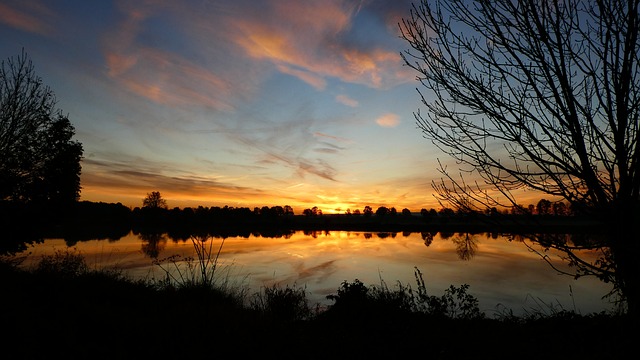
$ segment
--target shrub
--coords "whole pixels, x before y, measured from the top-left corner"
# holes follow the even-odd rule
[[[261,291],[254,294],[251,300],[250,307],[253,309],[270,318],[286,322],[308,319],[312,317],[312,311],[308,303],[305,288],[298,288],[294,285],[293,287],[286,286],[285,289],[275,284],[270,287],[263,287]]]
[[[57,249],[53,255],[44,255],[35,268],[35,272],[50,275],[66,277],[74,277],[85,274],[89,271],[88,267],[83,256],[74,249],[73,252],[66,248],[65,252]]]
[[[357,279],[352,283],[344,281],[335,295],[328,295],[327,298],[336,302],[328,309],[333,312],[348,313],[367,313],[374,312],[378,314],[421,313],[432,316],[456,319],[481,319],[485,317],[478,307],[479,302],[477,298],[467,292],[470,285],[464,284],[458,287],[451,285],[440,297],[428,295],[422,274],[416,267],[415,274],[417,285],[416,292],[409,286],[398,282],[397,289],[390,289],[381,279],[381,285],[368,287]]]

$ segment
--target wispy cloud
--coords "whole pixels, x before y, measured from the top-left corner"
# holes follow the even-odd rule
[[[202,106],[219,110],[229,111],[234,108],[231,102],[225,95],[230,93],[232,84],[217,76],[213,73],[175,54],[162,52],[154,49],[143,49],[138,51],[133,65],[128,70],[115,77],[127,90],[160,104],[171,106]]]
[[[47,36],[53,33],[54,29],[50,22],[55,20],[57,17],[53,11],[49,9],[46,5],[37,1],[26,2],[24,1],[10,1],[5,3],[0,3],[0,22],[12,27],[20,30]]]
[[[104,54],[107,67],[107,75],[118,82],[125,90],[148,99],[161,105],[189,107],[198,106],[225,111],[231,111],[235,108],[234,102],[243,99],[253,87],[250,77],[253,72],[245,68],[220,68],[221,64],[204,60],[218,54],[222,49],[209,49],[203,39],[189,33],[190,28],[180,28],[179,23],[188,21],[189,14],[169,13],[174,8],[169,4],[155,3],[151,1],[147,3],[120,2],[120,7],[123,17],[119,24],[111,31],[104,36]],[[161,17],[170,19],[165,30],[169,33],[167,41],[150,41],[143,35],[151,29],[150,21]],[[190,57],[203,60],[197,62],[186,58],[175,46],[182,46],[199,55]],[[201,14],[192,19],[197,23],[204,20]]]
[[[261,157],[260,161],[267,164],[277,164],[286,166],[299,176],[303,178],[307,175],[313,175],[326,180],[336,181],[336,170],[330,163],[321,158],[315,158],[303,155],[304,153],[298,154],[290,152],[278,147],[275,143],[268,141],[264,138],[237,133],[236,140],[248,148],[257,150],[261,153]]]
[[[359,106],[359,102],[357,100],[353,99],[346,95],[341,95],[343,94],[336,96],[336,101],[350,107],[354,107],[354,108]]]
[[[230,34],[238,45],[245,50],[247,55],[256,59],[271,61],[283,69],[305,69],[300,75],[311,73],[323,77],[333,77],[345,82],[361,84],[376,88],[390,87],[412,79],[399,75],[401,60],[397,51],[374,45],[365,46],[361,43],[358,47],[349,36],[354,19],[360,7],[358,3],[350,1],[308,1],[302,2],[289,0],[271,2],[271,6],[266,9],[267,14],[249,14],[233,21],[234,30]]]
[[[292,67],[280,64],[278,68],[280,72],[294,76],[307,83],[312,86],[318,90],[324,90],[326,86],[326,80],[319,76],[311,72],[305,70],[290,68]]]
[[[148,192],[157,190],[169,197],[196,198],[213,198],[231,201],[236,201],[240,199],[249,200],[263,198],[265,194],[262,190],[230,183],[212,178],[184,173],[180,175],[168,175],[163,173],[162,169],[166,168],[166,164],[154,164],[140,160],[122,161],[116,161],[84,159],[82,164],[83,168],[82,181],[84,193],[98,190],[107,191],[112,194],[142,197]]]

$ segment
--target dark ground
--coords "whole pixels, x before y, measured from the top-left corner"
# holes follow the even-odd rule
[[[560,316],[529,321],[485,319],[481,320],[458,320],[430,317],[426,315],[357,309],[350,311],[328,311],[312,320],[302,321],[287,321],[262,315],[238,305],[223,295],[194,289],[188,292],[159,292],[147,286],[99,274],[69,278],[44,276],[0,266],[0,283],[2,287],[0,357],[6,359],[45,359],[54,358],[77,359],[237,358],[264,357],[315,359],[417,358],[436,359],[614,359],[633,358],[638,351],[636,329],[628,318],[606,315],[580,316],[569,313]]]

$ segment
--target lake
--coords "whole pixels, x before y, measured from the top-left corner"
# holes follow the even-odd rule
[[[609,299],[602,299],[613,287],[592,277],[586,277],[575,280],[572,276],[558,274],[538,253],[531,250],[543,251],[527,239],[509,240],[510,236],[482,234],[453,234],[433,233],[426,237],[421,233],[378,233],[346,231],[312,232],[295,231],[285,236],[267,237],[256,234],[245,237],[209,238],[214,255],[223,243],[216,272],[220,279],[247,288],[249,295],[271,285],[305,287],[311,304],[329,305],[326,295],[335,294],[343,281],[353,282],[356,278],[367,285],[381,285],[381,281],[394,290],[399,282],[416,289],[415,268],[422,273],[429,295],[441,296],[450,285],[469,284],[468,293],[478,298],[481,310],[491,317],[506,308],[518,315],[539,311],[548,313],[553,309],[574,310],[582,314],[612,310],[614,306]],[[184,257],[196,257],[192,240],[174,240],[166,235],[144,236],[130,233],[117,240],[92,240],[68,244],[62,239],[48,239],[31,247],[20,255],[29,255],[23,265],[28,267],[44,255],[50,255],[57,251],[73,250],[82,254],[90,267],[101,269],[116,267],[131,277],[157,280],[165,277],[165,269],[174,271],[174,264],[168,261],[161,262],[162,268],[153,262],[155,258],[161,260],[175,255],[176,264],[184,270]],[[561,259],[562,254],[551,250],[545,253],[553,264],[560,269],[569,269]]]

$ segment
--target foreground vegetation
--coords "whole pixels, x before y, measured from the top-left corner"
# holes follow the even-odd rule
[[[452,286],[441,296],[429,295],[420,271],[416,269],[416,287],[400,283],[391,287],[384,283],[368,286],[357,280],[342,283],[334,294],[329,296],[333,304],[323,309],[307,301],[305,288],[274,285],[252,293],[225,280],[216,267],[215,249],[201,246],[199,258],[189,266],[171,268],[165,264],[166,277],[162,279],[132,280],[118,269],[89,269],[80,253],[61,252],[45,257],[33,268],[22,268],[16,258],[5,258],[0,264],[0,279],[3,286],[3,324],[7,330],[2,337],[3,356],[14,359],[35,359],[62,356],[66,358],[155,358],[275,356],[282,358],[367,358],[396,358],[410,356],[439,359],[480,358],[507,358],[522,359],[547,358],[606,359],[626,355],[631,348],[632,324],[625,316],[604,313],[583,315],[561,309],[539,309],[519,318],[507,311],[491,319],[479,311],[476,298],[468,292],[468,286]]]

